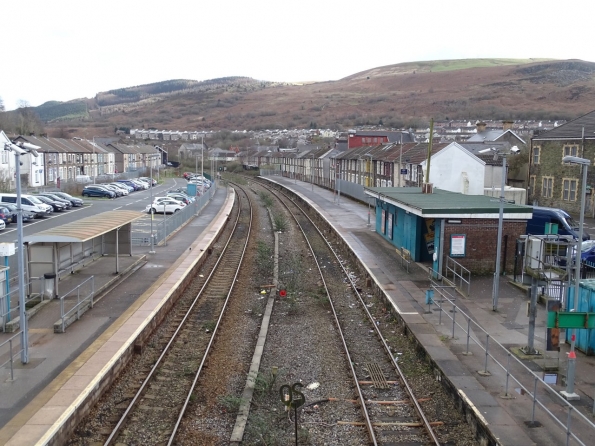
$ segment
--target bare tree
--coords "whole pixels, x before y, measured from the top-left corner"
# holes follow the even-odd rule
[[[27,135],[43,133],[43,126],[38,116],[28,102],[20,99],[18,109],[16,112],[14,127],[15,132],[21,135]]]

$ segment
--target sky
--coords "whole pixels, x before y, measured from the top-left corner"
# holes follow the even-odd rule
[[[205,80],[229,76],[246,76],[261,80],[291,82],[336,80],[375,67],[415,61],[476,58],[542,58],[595,60],[591,22],[592,1],[584,0],[555,1],[549,0],[501,0],[497,2],[422,0],[406,2],[402,0],[284,0],[157,1],[153,0],[28,0],[4,2],[0,24],[4,51],[0,63],[0,95],[7,110],[15,109],[23,101],[34,107],[51,100],[64,101],[85,97],[92,98],[98,92],[173,79]]]

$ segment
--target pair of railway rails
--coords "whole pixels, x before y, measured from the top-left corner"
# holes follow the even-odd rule
[[[151,366],[137,371],[132,385],[135,389],[122,394],[116,417],[110,416],[106,423],[111,427],[103,429],[105,445],[124,444],[183,444],[177,433],[188,411],[198,386],[209,386],[208,382],[201,382],[209,355],[216,347],[216,339],[224,328],[226,315],[242,267],[252,230],[254,193],[245,186],[234,184],[239,203],[230,217],[227,239],[213,257],[210,270],[195,279],[196,294],[191,298],[181,299],[174,307],[169,325],[162,334],[149,362]],[[358,427],[362,436],[362,444],[384,445],[397,444],[441,444],[432,426],[443,424],[441,420],[428,420],[421,406],[432,402],[417,400],[393,353],[385,340],[356,283],[339,255],[303,209],[289,197],[272,188],[267,189],[292,217],[308,246],[331,310],[338,341],[343,347],[344,363],[352,380],[353,396],[350,403],[360,411],[360,419],[343,422],[339,420],[327,420],[332,429],[341,429],[341,424]],[[253,182],[250,186],[261,190],[267,186]],[[337,282],[347,286],[336,286]]]

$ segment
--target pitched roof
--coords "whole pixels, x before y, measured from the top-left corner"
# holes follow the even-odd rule
[[[568,139],[582,139],[583,129],[584,127],[584,135],[585,139],[595,139],[595,111],[592,111],[582,116],[550,130],[542,133],[531,139],[534,140]]]

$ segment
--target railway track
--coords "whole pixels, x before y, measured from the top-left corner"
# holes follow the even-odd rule
[[[267,186],[267,188],[286,208],[295,220],[308,244],[329,301],[353,381],[355,396],[352,403],[360,406],[362,418],[360,422],[348,421],[337,423],[348,425],[365,426],[370,444],[377,445],[404,444],[413,445],[440,444],[432,425],[443,425],[441,421],[430,422],[425,415],[420,402],[416,398],[398,364],[398,359],[393,354],[378,327],[378,322],[368,310],[367,303],[362,297],[353,278],[353,274],[344,267],[343,261],[304,210],[297,205],[292,199]],[[349,290],[345,289],[344,283],[349,284]]]
[[[191,400],[193,392],[216,338],[221,321],[224,317],[230,296],[234,288],[235,279],[242,264],[252,225],[252,207],[249,199],[243,191],[237,189],[240,204],[232,233],[214,266],[194,299],[177,303],[174,318],[179,322],[178,326],[169,329],[169,335],[167,339],[162,338],[163,350],[129,402],[104,445],[119,444],[173,444],[177,430]]]

